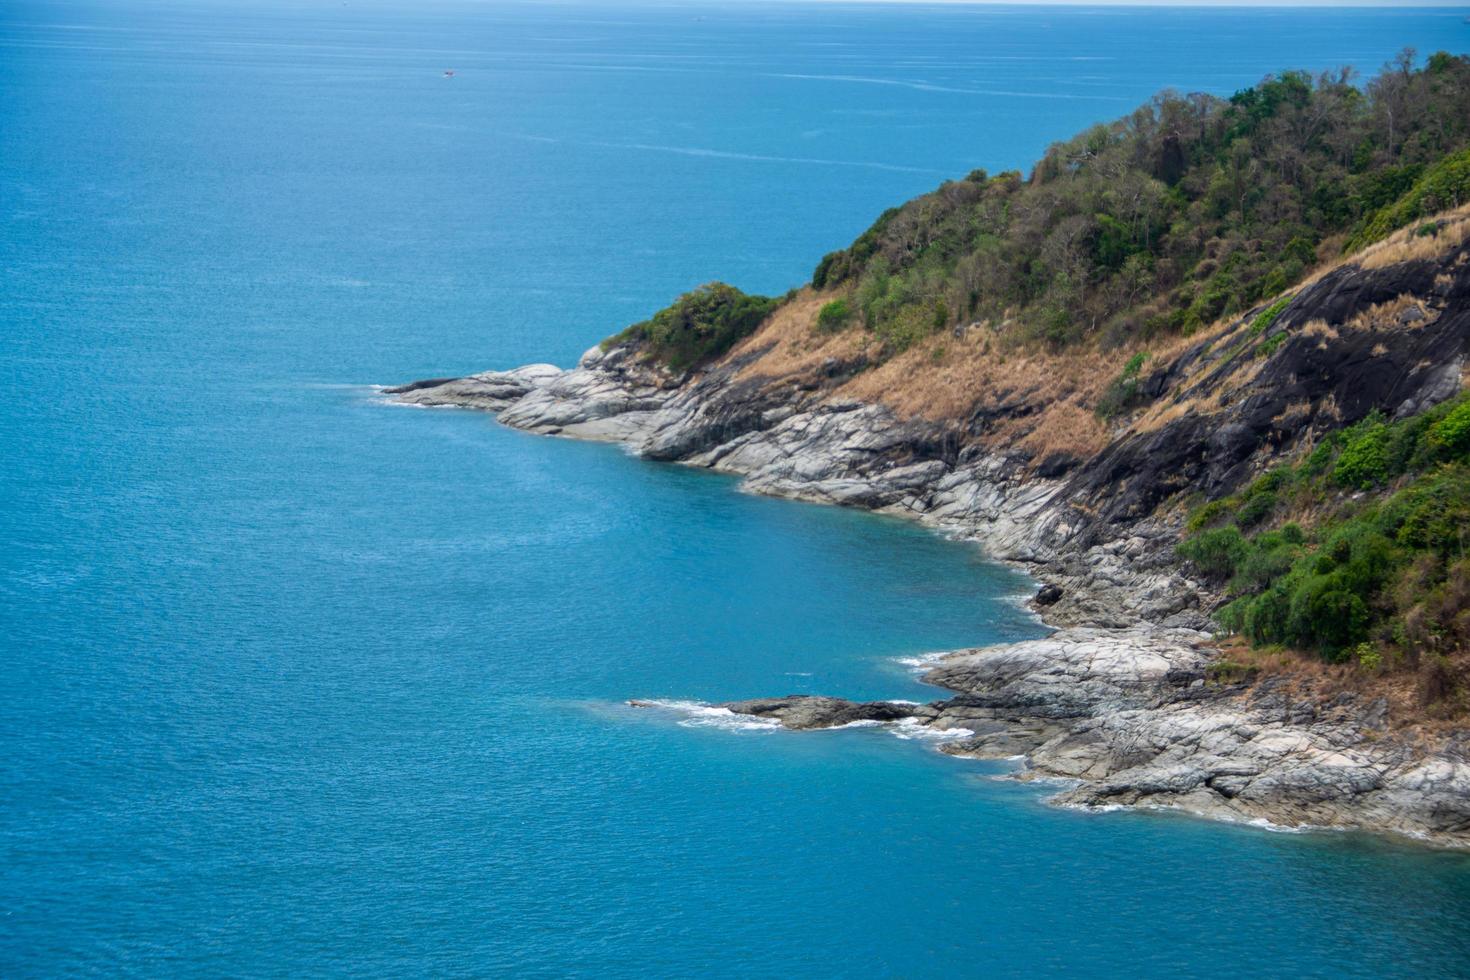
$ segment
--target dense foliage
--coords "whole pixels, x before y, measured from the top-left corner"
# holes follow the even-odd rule
[[[699,287],[679,297],[675,302],[646,321],[635,324],[604,342],[604,347],[630,340],[643,341],[648,355],[677,371],[685,371],[724,354],[742,338],[752,333],[781,302],[777,299],[749,294],[725,283],[713,282]]]
[[[1254,642],[1317,650],[1329,659],[1355,658],[1374,665],[1433,658],[1470,645],[1470,558],[1466,551],[1470,529],[1470,395],[1462,395],[1423,414],[1393,423],[1375,415],[1352,427],[1329,434],[1299,465],[1275,468],[1232,497],[1205,505],[1190,515],[1190,534],[1178,549],[1202,574],[1224,584],[1234,599],[1218,614],[1221,622]]]
[[[1408,51],[1364,87],[1354,86],[1348,71],[1316,76],[1288,71],[1228,98],[1164,93],[1126,117],[1051,147],[1030,176],[976,172],[887,212],[847,249],[824,256],[812,277],[815,287],[849,289],[861,321],[894,350],[952,324],[980,318],[1016,329],[1017,336],[1064,343],[1095,332],[1110,342],[1161,332],[1188,332],[1223,315],[1240,312],[1294,284],[1307,268],[1350,243],[1358,247],[1410,221],[1470,199],[1470,58],[1436,54],[1418,69]]]
[[[819,311],[816,323],[816,327],[819,332],[828,333],[839,331],[848,325],[853,315],[850,305],[845,298],[837,298],[823,305]]]

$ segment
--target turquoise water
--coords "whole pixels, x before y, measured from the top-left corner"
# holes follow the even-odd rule
[[[1040,632],[1013,600],[1027,584],[963,547],[889,519],[737,494],[728,479],[629,459],[614,448],[527,437],[473,414],[385,408],[367,385],[537,360],[569,363],[594,340],[709,277],[783,291],[886,206],[973,167],[1022,167],[1051,140],[1123,111],[1164,84],[1228,92],[1279,66],[1377,65],[1401,47],[1470,49],[1463,11],[1046,10],[691,4],[651,7],[354,3],[23,3],[0,6],[0,638],[0,970],[4,975],[129,974],[929,975],[1449,976],[1470,974],[1470,859],[1346,834],[1278,834],[1157,814],[1079,814],[1045,807],[1044,791],[994,779],[1002,767],[960,762],[871,729],[798,735],[682,725],[681,716],[623,708],[623,698],[714,699],[792,691],[925,698],[896,657]]]

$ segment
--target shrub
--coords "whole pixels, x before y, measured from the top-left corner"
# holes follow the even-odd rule
[[[1244,528],[1254,527],[1274,512],[1277,504],[1276,494],[1271,490],[1251,495],[1236,512],[1236,519],[1239,525]]]
[[[1384,584],[1395,561],[1393,544],[1374,526],[1371,514],[1363,518],[1346,522],[1327,537],[1319,552],[1319,569],[1332,572],[1338,584],[1359,595],[1369,596]]]
[[[1231,601],[1216,614],[1221,624],[1257,643],[1284,644],[1317,651],[1329,659],[1353,660],[1366,670],[1380,670],[1390,655],[1380,644],[1401,647],[1404,663],[1419,664],[1421,651],[1470,646],[1470,463],[1463,461],[1470,448],[1470,396],[1459,396],[1419,415],[1391,423],[1377,416],[1328,437],[1298,466],[1272,469],[1236,495],[1195,509],[1186,524],[1193,535],[1180,545],[1179,553],[1219,581],[1227,577]],[[1408,476],[1400,490],[1376,500],[1343,500],[1321,520],[1312,537],[1294,522],[1246,536],[1239,529],[1270,525],[1268,505],[1292,493],[1294,502],[1330,503],[1329,485],[1364,489]]]
[[[1230,503],[1226,500],[1221,499],[1207,503],[1192,512],[1186,522],[1186,530],[1193,533],[1218,522],[1230,513]]]
[[[1284,585],[1275,585],[1248,604],[1244,614],[1243,632],[1255,643],[1281,643],[1287,638],[1291,604],[1291,591]]]
[[[1462,465],[1451,465],[1442,468],[1430,477],[1419,481],[1397,494],[1384,505],[1381,523],[1386,532],[1393,533],[1398,544],[1416,550],[1435,552],[1446,558],[1463,553],[1466,547],[1466,529],[1470,527],[1470,471]]]
[[[1261,343],[1257,349],[1260,356],[1267,357],[1271,357],[1287,339],[1287,334],[1283,332],[1269,337]]]
[[[1148,352],[1141,352],[1132,356],[1127,362],[1117,378],[1112,381],[1100,397],[1096,410],[1097,414],[1104,418],[1112,418],[1132,408],[1142,400],[1139,385],[1139,375],[1143,366],[1151,356]]]
[[[1232,576],[1238,566],[1250,552],[1250,546],[1238,528],[1234,524],[1204,531],[1180,543],[1177,550],[1181,557],[1193,563],[1205,576],[1222,581]]]
[[[826,303],[819,311],[816,323],[817,330],[822,333],[835,333],[846,327],[852,319],[853,313],[849,304],[845,298],[839,298]]]
[[[1361,669],[1370,672],[1376,672],[1382,667],[1382,657],[1378,650],[1370,643],[1365,642],[1359,644],[1352,652]]]
[[[1259,336],[1271,327],[1280,314],[1292,300],[1291,295],[1281,298],[1261,313],[1253,320],[1249,332],[1251,336]]]
[[[1313,576],[1302,583],[1292,594],[1288,617],[1286,642],[1319,649],[1330,659],[1339,659],[1344,649],[1364,639],[1369,622],[1368,607],[1361,597],[1342,587],[1334,576]]]
[[[679,297],[673,304],[655,314],[650,320],[635,324],[604,342],[604,346],[627,340],[642,340],[647,346],[648,355],[677,371],[687,370],[725,353],[741,339],[753,332],[780,303],[769,297],[747,294],[728,284],[715,282],[703,285]]]
[[[812,285],[819,290],[825,287],[833,270],[834,265],[844,258],[844,252],[829,252],[820,260],[814,271],[812,278]]]
[[[1291,570],[1300,553],[1299,547],[1277,540],[1269,540],[1265,534],[1254,541],[1235,566],[1235,574],[1231,581],[1231,591],[1242,593],[1258,592]]]
[[[894,353],[902,352],[934,332],[934,317],[933,308],[922,304],[910,304],[899,309],[896,313],[877,324],[873,331],[884,343],[886,349]]]
[[[1428,428],[1428,441],[1432,447],[1445,453],[1459,456],[1470,450],[1470,401],[1462,401],[1443,417]]]
[[[1373,418],[1357,425],[1346,433],[1346,441],[1333,469],[1333,479],[1338,485],[1359,489],[1366,489],[1384,482],[1389,478],[1387,446],[1389,430],[1379,419]]]
[[[1312,450],[1300,466],[1300,473],[1309,478],[1317,477],[1328,471],[1334,462],[1343,442],[1342,432],[1333,432],[1327,434]]]

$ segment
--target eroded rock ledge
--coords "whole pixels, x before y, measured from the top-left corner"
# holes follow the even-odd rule
[[[898,701],[858,703],[807,695],[722,704],[733,712],[774,719],[791,729],[831,728],[863,720],[886,723],[908,718],[958,736],[939,745],[942,752],[977,758],[1025,758],[1019,778],[1064,777],[1077,782],[1054,799],[1073,806],[1140,805],[1175,808],[1219,819],[1386,831],[1447,844],[1463,844],[1470,833],[1470,774],[1464,742],[1434,756],[1385,732],[1385,704],[1346,696],[1327,701],[1293,696],[1278,678],[1247,687],[1221,683],[1208,675],[1214,651],[1206,635],[1184,630],[1071,628],[1044,639],[949,653],[936,658],[923,679],[956,692],[952,697],[920,706]]]

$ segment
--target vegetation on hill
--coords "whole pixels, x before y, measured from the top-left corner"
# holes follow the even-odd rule
[[[1385,206],[1365,220],[1347,243],[1346,249],[1351,252],[1382,239],[1396,229],[1445,209],[1470,201],[1470,148],[1451,155],[1429,167],[1399,199]]]
[[[1419,69],[1408,51],[1361,89],[1346,70],[1317,76],[1288,71],[1225,99],[1165,92],[1130,115],[1050,147],[1028,180],[1014,172],[991,176],[981,170],[886,212],[848,248],[825,256],[815,270],[813,286],[849,292],[861,323],[894,352],[951,325],[986,319],[1020,341],[1043,339],[1060,345],[1094,335],[1111,344],[1163,333],[1188,333],[1223,316],[1239,313],[1293,285],[1316,262],[1380,238],[1394,228],[1470,199],[1470,58],[1435,54]]]
[[[630,340],[644,341],[648,355],[680,372],[696,367],[725,353],[739,340],[753,332],[779,304],[779,299],[745,293],[733,286],[718,281],[701,286],[679,297],[675,302],[646,321],[635,324],[603,342],[604,348]]]
[[[1298,282],[1318,262],[1361,248],[1406,225],[1470,201],[1470,57],[1435,53],[1419,68],[1408,50],[1361,88],[1346,69],[1316,76],[1289,70],[1227,98],[1165,91],[1129,115],[1050,147],[1030,175],[973,173],[883,213],[849,248],[825,255],[814,271],[812,286],[835,296],[823,309],[815,329],[824,335],[861,325],[892,355],[951,326],[986,320],[1012,345],[1041,340],[1061,346],[1089,337],[1109,347],[1165,335],[1187,335],[1221,317],[1241,313]],[[681,372],[716,358],[758,327],[780,302],[713,282],[686,294],[666,309],[608,340],[644,339],[647,355]],[[1102,414],[1126,410],[1132,402],[1125,378]]]
[[[1458,690],[1449,656],[1470,646],[1470,394],[1463,394],[1424,413],[1394,423],[1375,415],[1354,426],[1328,434],[1301,463],[1273,468],[1236,495],[1196,508],[1178,552],[1234,597],[1217,615],[1221,623],[1257,644],[1275,644],[1316,651],[1331,661],[1353,660],[1373,671],[1405,667],[1420,671],[1424,703],[1437,704]],[[1470,704],[1444,705],[1463,712]]]

